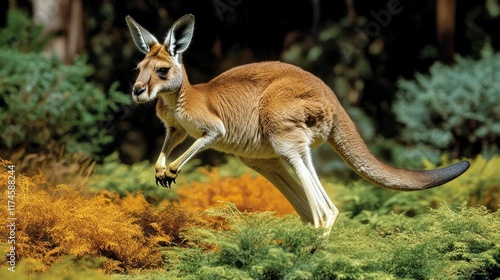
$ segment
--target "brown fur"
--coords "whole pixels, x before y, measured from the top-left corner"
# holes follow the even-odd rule
[[[175,179],[184,164],[197,153],[207,148],[211,148],[238,156],[244,163],[264,176],[280,190],[303,218],[317,226],[331,228],[339,213],[325,192],[314,170],[309,149],[328,142],[356,172],[373,183],[386,188],[402,190],[420,190],[442,184],[458,176],[467,169],[469,163],[463,162],[442,170],[414,171],[391,167],[379,161],[370,153],[351,120],[330,88],[312,74],[292,65],[279,62],[265,62],[249,64],[230,69],[206,84],[190,85],[180,57],[191,39],[194,20],[193,16],[185,16],[175,23],[167,35],[166,44],[159,44],[155,39],[147,40],[151,35],[131,19],[126,18],[137,46],[147,55],[138,65],[140,72],[134,88],[133,99],[139,103],[157,99],[156,111],[158,116],[164,123],[167,129],[164,146],[156,164],[156,179],[166,187]],[[187,151],[167,166],[165,161],[173,148],[185,139],[187,135],[197,139]],[[160,77],[157,71],[161,68],[168,68],[168,76]],[[286,170],[284,163],[289,164],[296,173],[297,179]],[[140,35],[134,35],[134,30],[140,30]]]

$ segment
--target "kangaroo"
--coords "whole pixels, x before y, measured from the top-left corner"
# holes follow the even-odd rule
[[[156,101],[156,114],[166,126],[166,136],[161,152],[155,165],[156,173],[156,183],[169,188],[179,174],[184,164],[199,152],[209,148],[235,155],[246,165],[266,178],[285,196],[303,220],[324,228],[328,234],[340,213],[326,193],[314,169],[310,150],[326,142],[360,175],[375,185],[394,190],[413,191],[427,189],[441,185],[459,176],[469,168],[469,162],[463,161],[442,169],[430,170],[409,170],[390,166],[378,160],[369,150],[357,131],[354,124],[330,88],[316,76],[296,66],[279,62],[261,62],[234,67],[206,83],[190,85],[181,57],[191,43],[194,30],[194,15],[188,14],[177,20],[167,33],[163,43],[159,42],[153,35],[127,15],[126,20],[136,47],[146,56],[138,65],[139,74],[132,90],[132,99],[137,103],[146,103]],[[167,159],[172,150],[188,136],[197,140],[178,158],[167,165]],[[286,163],[295,171],[295,177],[287,170]]]

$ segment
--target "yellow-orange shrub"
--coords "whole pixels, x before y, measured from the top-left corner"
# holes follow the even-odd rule
[[[91,155],[79,154],[70,154],[65,151],[65,147],[56,147],[50,143],[45,151],[34,154],[26,153],[25,149],[13,152],[6,158],[15,163],[17,172],[21,172],[29,174],[33,174],[41,171],[49,184],[65,184],[75,188],[85,188],[90,178],[94,171],[96,163],[92,159]]]
[[[85,256],[106,257],[107,261],[100,266],[106,272],[119,272],[134,269],[150,269],[159,268],[163,263],[160,245],[165,245],[177,238],[181,228],[195,220],[176,205],[169,205],[160,211],[148,204],[142,194],[131,195],[122,199],[99,195],[87,196],[76,190],[65,185],[48,186],[42,173],[29,177],[16,173],[16,205],[15,214],[18,219],[16,223],[16,254],[22,260],[40,260],[35,272],[42,272],[66,255],[73,255],[79,258]],[[7,205],[7,162],[0,159],[0,184],[2,192],[0,199],[1,205]],[[0,214],[4,222],[8,216],[7,207],[0,207]],[[0,236],[8,236],[8,227],[0,227]]]
[[[189,186],[183,186],[178,189],[180,205],[188,211],[200,211],[205,210],[213,206],[220,205],[219,201],[231,202],[235,204],[240,211],[272,211],[280,215],[295,213],[294,209],[281,193],[270,183],[266,179],[261,176],[255,176],[250,173],[246,173],[237,178],[231,177],[223,177],[218,171],[216,167],[210,170],[201,170],[208,178],[207,182],[194,182]]]
[[[207,183],[196,182],[189,186],[180,188],[180,206],[172,203],[165,203],[158,208],[148,203],[142,194],[133,194],[121,198],[117,195],[109,192],[96,195],[85,194],[81,187],[75,188],[64,184],[52,185],[41,172],[28,176],[16,171],[16,205],[15,214],[18,219],[16,223],[16,254],[20,261],[29,264],[28,272],[46,272],[52,266],[61,262],[70,255],[80,259],[86,256],[98,258],[105,257],[105,262],[100,262],[100,268],[106,272],[123,272],[136,269],[151,269],[160,268],[164,263],[160,250],[163,246],[182,245],[184,241],[179,234],[184,228],[194,225],[223,229],[229,227],[226,220],[199,213],[221,201],[233,201],[241,211],[274,211],[281,215],[295,212],[287,200],[269,183],[264,178],[247,173],[238,178],[221,176],[215,168],[213,171],[203,170],[209,179]],[[7,205],[7,188],[8,182],[7,161],[0,159],[0,204]],[[9,214],[6,207],[0,207],[0,218],[6,220]],[[0,227],[0,236],[9,236],[8,227]],[[6,240],[2,240],[1,248],[7,248]]]

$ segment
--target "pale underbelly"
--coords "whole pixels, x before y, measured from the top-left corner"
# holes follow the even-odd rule
[[[226,153],[235,155],[239,157],[252,158],[274,158],[279,157],[270,143],[262,143],[258,144],[249,142],[242,140],[243,141],[233,142],[219,141],[213,144],[212,147],[214,149]]]
[[[245,141],[244,139],[240,139],[240,141],[229,142],[225,141],[219,141],[213,144],[211,147],[216,150],[226,153],[235,155],[239,157],[254,158],[276,158],[280,156],[277,153],[270,142],[266,141],[261,141],[257,143],[250,141]],[[324,139],[314,139],[310,145],[310,149],[316,148],[320,146],[324,143]]]

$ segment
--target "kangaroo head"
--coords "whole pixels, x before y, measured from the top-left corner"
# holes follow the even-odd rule
[[[139,63],[137,67],[140,72],[133,87],[132,94],[133,100],[138,103],[143,103],[155,99],[158,93],[170,93],[177,92],[182,85],[183,81],[182,53],[187,49],[192,39],[194,27],[194,15],[188,14],[177,20],[166,34],[163,44],[159,43],[155,36],[138,24],[129,16],[126,17],[126,21],[132,36],[134,43],[139,50],[147,56]]]

